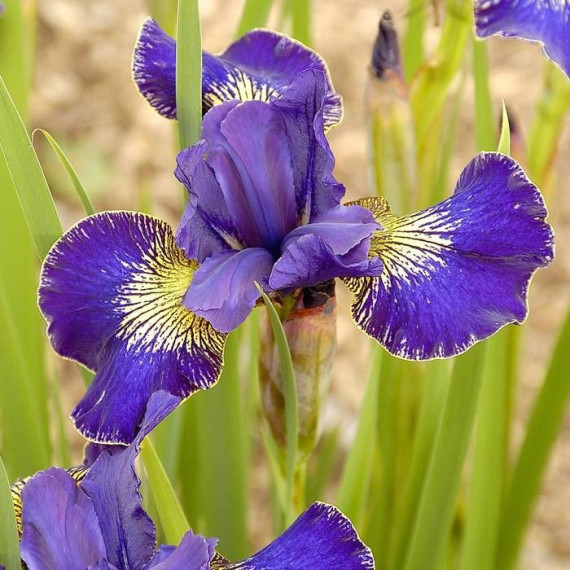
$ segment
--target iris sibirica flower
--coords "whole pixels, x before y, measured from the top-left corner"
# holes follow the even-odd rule
[[[309,70],[297,75],[286,97],[269,103],[228,101],[209,110],[204,120],[201,142],[179,153],[176,175],[189,188],[189,200],[175,238],[164,223],[147,215],[124,212],[107,212],[82,220],[60,239],[44,261],[38,304],[49,323],[50,340],[61,355],[77,360],[98,371],[94,381],[72,414],[76,425],[85,436],[98,441],[131,442],[151,394],[163,389],[181,398],[212,384],[220,367],[224,335],[242,323],[261,298],[255,281],[279,303],[294,299],[299,289],[319,285],[338,277],[344,279],[355,295],[352,311],[356,324],[396,356],[417,360],[446,357],[460,353],[509,323],[525,321],[527,288],[534,271],[553,259],[553,237],[541,195],[514,160],[499,153],[481,153],[463,170],[453,196],[432,207],[412,215],[396,218],[382,198],[367,198],[348,205],[341,204],[345,189],[333,176],[334,158],[323,132],[327,82],[324,72]]]
[[[254,570],[279,570],[283,568],[302,570],[354,570],[374,567],[372,553],[360,540],[350,521],[334,507],[316,502],[297,519],[287,531],[264,549],[243,562],[231,563],[215,552],[217,539],[207,539],[188,530],[178,547],[162,545],[157,550],[154,524],[142,507],[139,491],[140,483],[135,471],[135,460],[143,439],[180,401],[162,390],[152,396],[138,436],[130,447],[90,445],[90,465],[84,478],[78,483],[64,469],[52,468],[34,475],[24,486],[21,494],[22,520],[21,555],[29,570],[181,570],[235,569]]]
[[[476,32],[479,37],[483,38],[493,35],[498,35],[508,38],[516,38],[543,43],[545,53],[570,77],[570,4],[565,0],[475,0],[475,18]]]
[[[342,120],[342,105],[340,96],[334,91],[325,61],[314,51],[289,37],[274,31],[263,29],[256,29],[247,33],[220,54],[216,55],[203,51],[202,101],[204,114],[213,106],[229,100],[248,100],[273,101],[285,96],[290,85],[300,72],[310,69],[322,71],[326,76],[327,93],[323,111],[325,128],[330,128]],[[134,52],[133,63],[133,77],[141,94],[160,114],[170,119],[176,118],[176,42],[163,31],[153,19],[147,18],[141,28]]]

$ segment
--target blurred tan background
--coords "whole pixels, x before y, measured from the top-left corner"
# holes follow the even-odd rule
[[[45,128],[62,144],[98,209],[148,209],[176,225],[182,203],[180,189],[173,177],[175,149],[174,124],[158,116],[138,94],[130,76],[131,53],[139,27],[146,13],[143,0],[39,0],[39,33],[32,110],[32,126]],[[336,176],[347,186],[348,199],[370,194],[367,166],[363,95],[369,59],[379,17],[385,8],[392,10],[397,28],[403,33],[407,15],[404,0],[351,0],[313,0],[313,45],[328,61],[334,84],[345,100],[345,119],[341,126],[331,132],[330,139],[337,158]],[[569,297],[570,271],[570,160],[570,136],[567,128],[563,135],[558,162],[557,190],[548,200],[557,236],[557,258],[554,264],[537,275],[531,290],[531,315],[525,329],[523,369],[517,404],[516,438],[520,438]],[[570,567],[570,417],[568,413],[546,477],[525,550],[523,568],[552,570]],[[504,98],[521,122],[523,132],[528,133],[541,87],[543,57],[540,47],[510,40],[490,41],[492,95],[498,112]],[[343,425],[344,443],[350,443],[361,402],[369,344],[350,322],[347,293],[342,289],[339,293],[339,351],[335,367],[332,398],[327,413],[328,425]],[[242,0],[201,0],[204,48],[210,51],[222,51],[233,38],[242,6]],[[63,170],[43,141],[35,142],[57,198],[65,226],[72,224],[82,214]],[[452,180],[475,153],[473,129],[473,87],[469,79],[464,93]],[[427,49],[434,46],[439,33],[432,7]],[[80,389],[73,376],[69,378],[69,391]],[[272,14],[270,25],[277,25],[276,14]],[[66,411],[71,409],[74,398],[69,398]]]

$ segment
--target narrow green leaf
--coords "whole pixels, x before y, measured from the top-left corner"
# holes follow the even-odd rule
[[[531,178],[544,192],[549,190],[553,171],[554,159],[561,134],[565,123],[565,119],[570,110],[570,82],[562,70],[552,62],[548,61],[545,64],[544,83],[542,94],[537,106],[537,110],[528,139],[528,165]]]
[[[450,531],[460,483],[460,476],[475,418],[482,377],[485,349],[485,345],[480,343],[473,347],[466,353],[456,358],[450,387],[435,442],[416,518],[404,570],[435,570],[444,550]]]
[[[537,499],[545,469],[562,422],[570,393],[570,372],[568,366],[568,355],[570,351],[570,309],[564,323],[543,384],[535,404],[526,432],[525,438],[516,462],[512,478],[509,484],[501,519],[496,566],[497,570],[509,570],[514,567],[524,534]]]
[[[35,132],[41,132],[45,137],[58,157],[68,176],[82,204],[84,210],[87,215],[91,215],[95,213],[95,211],[89,197],[82,184],[75,170],[58,143],[56,141],[45,129],[36,129],[32,134],[32,140]]]
[[[502,113],[501,132],[497,151],[510,156],[510,131],[508,115],[504,101],[503,100],[502,109]]]
[[[141,450],[141,454],[148,477],[151,490],[165,536],[169,544],[174,545],[178,545],[183,536],[190,528],[184,513],[164,468],[152,444],[150,438],[146,438]]]
[[[194,144],[200,139],[202,115],[202,63],[201,32],[198,0],[178,0],[178,13],[176,59],[176,92],[177,114],[180,148],[185,148]]]
[[[46,180],[23,123],[13,102],[2,78],[0,78],[0,144],[15,188],[40,259],[43,259],[53,244],[63,232],[61,224]]]
[[[251,29],[265,27],[273,4],[273,0],[245,0],[244,6],[236,34],[239,38]]]
[[[420,69],[412,87],[411,96],[412,109],[414,113],[418,143],[420,148],[428,142],[433,124],[440,115],[448,94],[449,87],[459,68],[462,60],[466,43],[472,32],[472,14],[473,8],[471,0],[447,0],[445,4],[446,8],[445,19],[437,49],[430,61]],[[430,143],[435,139],[431,138]]]
[[[20,562],[18,534],[17,529],[14,508],[10,490],[10,485],[1,456],[0,459],[0,564],[3,564],[7,570],[19,570],[21,567]]]
[[[483,41],[473,38],[472,44],[473,48],[473,73],[475,89],[475,127],[477,147],[479,151],[491,151],[495,149],[496,145],[496,130],[489,84],[489,74],[487,56],[487,43]]]
[[[292,36],[299,41],[308,46],[312,46],[311,35],[311,0],[291,0]]]
[[[345,463],[335,504],[356,524],[361,520],[368,496],[373,468],[374,448],[376,444],[376,426],[378,419],[378,395],[381,373],[383,374],[382,363],[383,357],[387,357],[383,348],[374,345],[370,370],[355,438],[351,446]]]
[[[483,568],[493,568],[498,538],[500,513],[502,504],[505,476],[505,452],[507,435],[508,405],[508,389],[507,364],[509,327],[501,331],[488,341],[478,412],[472,474],[469,486],[464,544],[461,556],[461,570],[479,570]]]
[[[290,352],[283,326],[272,302],[259,285],[256,285],[265,303],[267,309],[281,364],[281,376],[283,383],[283,390],[285,402],[286,432],[286,465],[287,499],[288,511],[286,515],[287,522],[292,522],[294,515],[294,510],[292,505],[293,489],[297,464],[298,438],[298,406],[295,374]]]
[[[389,561],[388,568],[398,569],[403,567],[404,559],[413,529],[414,516],[417,511],[429,463],[430,455],[433,446],[450,382],[450,375],[451,369],[449,361],[440,360],[428,362],[423,374],[424,387],[422,401],[416,428],[408,476],[404,486],[402,502],[393,524],[394,539],[389,554]]]
[[[426,4],[425,0],[409,0],[408,9],[407,27],[403,43],[403,65],[406,81],[409,83],[419,68],[424,58],[423,40],[425,25],[425,16]]]
[[[335,467],[340,455],[340,428],[337,427],[324,433],[320,440],[317,448],[309,460],[307,482],[305,494],[305,504],[311,504],[318,500],[322,500],[326,485],[331,475],[335,471]]]
[[[411,428],[418,412],[418,397],[423,384],[418,378],[420,364],[386,355],[380,381],[377,404],[378,408],[377,437],[378,442],[376,456],[375,475],[371,488],[368,507],[370,514],[364,530],[364,536],[367,543],[371,547],[380,566],[385,565],[389,558],[395,536],[394,520],[401,508],[404,495],[406,474],[408,474],[413,448],[413,432]]]
[[[52,407],[53,413],[52,420],[55,425],[55,434],[56,434],[54,447],[55,463],[58,465],[66,468],[71,466],[71,460],[69,446],[69,439],[67,434],[68,420],[67,414],[64,411],[61,399],[61,387],[58,378],[52,373],[50,380]]]
[[[446,194],[449,190],[449,169],[451,161],[456,149],[457,131],[460,113],[463,102],[463,97],[466,81],[466,74],[461,74],[459,80],[459,85],[456,91],[451,97],[440,154],[437,176],[430,192],[429,205],[435,204],[445,199]]]
[[[191,399],[186,406],[195,417],[195,450],[183,449],[182,454],[189,452],[196,463],[194,474],[200,490],[200,511],[205,527],[200,530],[220,539],[225,555],[232,559],[243,559],[248,555],[247,504],[247,494],[249,474],[246,411],[240,380],[240,355],[243,350],[244,327],[240,327],[228,336],[224,353],[224,367],[217,385]],[[191,480],[182,484],[193,484]]]
[[[153,443],[168,476],[172,481],[177,482],[178,466],[180,455],[180,451],[185,412],[190,404],[184,403],[175,410],[157,426],[153,431]]]
[[[169,35],[174,36],[176,32],[177,12],[177,0],[146,0],[147,8],[150,16],[159,23],[162,29],[166,31]]]
[[[11,380],[0,383],[0,410],[3,426],[0,434],[6,469],[11,479],[26,475],[49,465],[50,447],[48,424],[48,396],[44,366],[43,327],[36,301],[37,277],[37,256],[18,196],[0,147],[0,211],[4,214],[0,230],[0,269],[0,369],[4,378]],[[21,0],[10,0],[0,21],[0,74],[11,91],[15,105],[22,117],[27,118],[27,104],[31,64],[31,36],[28,27],[32,27],[33,9],[24,13]],[[11,129],[0,116],[0,130]],[[17,118],[17,113],[11,104],[10,113]],[[14,132],[14,139],[18,138],[19,132]]]

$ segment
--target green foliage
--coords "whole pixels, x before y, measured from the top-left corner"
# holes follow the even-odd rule
[[[201,35],[198,0],[178,0],[178,19],[176,55],[177,59],[176,70],[176,95],[179,141],[180,148],[185,148],[197,142],[200,138],[202,115],[202,58]]]
[[[3,564],[7,570],[19,570],[20,566],[19,545],[14,508],[10,490],[10,486],[6,472],[0,456],[0,564]]]
[[[298,407],[295,374],[287,339],[281,321],[273,304],[269,298],[258,285],[259,291],[265,303],[278,352],[281,366],[281,374],[285,404],[286,432],[286,507],[285,518],[287,522],[292,522],[295,512],[293,504],[293,489],[297,470],[298,446]]]
[[[184,535],[190,528],[175,492],[157,453],[152,444],[151,440],[148,437],[143,444],[141,454],[149,482],[155,505],[157,509],[161,525],[168,544],[174,545],[178,545]]]

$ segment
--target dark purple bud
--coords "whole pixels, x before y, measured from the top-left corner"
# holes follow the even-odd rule
[[[383,78],[385,72],[390,69],[400,70],[400,55],[397,34],[390,11],[385,11],[379,23],[378,32],[373,48],[371,64],[374,72],[379,78]]]

